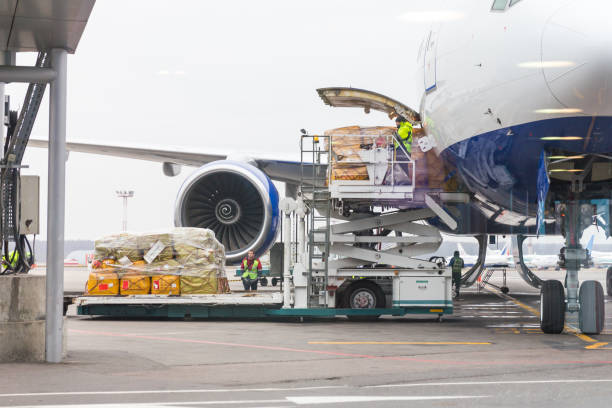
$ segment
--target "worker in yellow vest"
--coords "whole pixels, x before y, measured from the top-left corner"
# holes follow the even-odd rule
[[[464,262],[460,255],[459,251],[455,251],[452,259],[450,260],[449,265],[452,271],[452,282],[455,287],[455,294],[457,298],[459,297],[461,281],[462,274],[462,270],[464,266]]]
[[[6,255],[3,255],[2,259],[2,263],[5,265],[9,266],[9,264],[11,268],[15,268],[17,265],[19,261],[19,254],[17,251],[13,250],[14,251],[10,251],[8,255],[8,260]]]
[[[257,290],[257,285],[259,274],[262,268],[260,260],[256,258],[253,251],[249,251],[246,258],[244,258],[241,264],[241,268],[243,272],[241,277],[245,291]]]
[[[413,128],[411,123],[407,121],[404,117],[398,116],[395,120],[397,129],[397,133],[402,144],[407,154],[410,155],[412,146],[412,140]],[[399,146],[397,141],[395,141],[395,148],[397,151]]]
[[[410,165],[407,163],[410,159],[413,137],[413,128],[411,123],[407,121],[404,117],[398,116],[395,120],[397,131],[398,140],[394,140],[394,157],[396,162],[400,162],[398,166],[404,174],[395,174],[395,184],[411,184],[411,176],[409,171]],[[399,142],[401,142],[401,147],[399,143]]]

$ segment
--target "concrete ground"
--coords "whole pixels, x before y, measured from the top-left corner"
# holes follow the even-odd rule
[[[203,320],[199,321],[116,319],[68,316],[69,356],[62,364],[11,364],[2,366],[3,379],[0,383],[0,406],[127,406],[262,407],[326,406],[505,407],[527,406],[548,407],[608,407],[612,398],[612,308],[606,296],[606,330],[599,336],[578,335],[570,326],[562,335],[545,335],[540,330],[536,314],[539,309],[539,292],[525,285],[513,270],[508,275],[509,297],[504,297],[491,287],[479,291],[475,288],[465,289],[455,305],[455,313],[440,323],[425,317],[385,318],[369,323],[351,322],[343,318],[300,322],[295,321]],[[604,280],[605,270],[591,270],[581,272],[581,279]],[[563,279],[563,272],[546,271],[537,273],[543,278]],[[501,277],[497,272],[490,281],[499,285]]]

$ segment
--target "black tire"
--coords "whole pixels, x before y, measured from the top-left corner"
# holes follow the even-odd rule
[[[505,286],[501,288],[501,291],[504,295],[505,294],[509,293],[509,288]]]
[[[610,267],[607,269],[606,276],[606,288],[608,296],[612,296],[612,267]]]
[[[380,286],[373,282],[368,280],[357,280],[348,287],[344,296],[344,301],[345,307],[353,309],[360,309],[385,308],[385,296]],[[348,315],[348,319],[355,321],[367,321],[376,320],[380,315]]]
[[[268,281],[267,278],[263,277],[264,278],[260,278],[260,283],[262,287],[266,287],[268,285]]]
[[[605,307],[603,287],[600,282],[592,280],[582,282],[579,292],[579,299],[580,307],[579,318],[580,330],[586,334],[600,334],[603,329],[605,320]]]
[[[563,285],[557,280],[548,280],[543,282],[541,289],[541,295],[540,299],[541,303],[540,308],[540,325],[542,332],[550,334],[558,334],[563,331],[565,318],[565,297]]]
[[[277,278],[272,278],[271,283],[273,287],[277,286],[277,285],[279,281],[279,279]]]

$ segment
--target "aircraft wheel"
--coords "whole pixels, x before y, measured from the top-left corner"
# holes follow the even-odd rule
[[[358,280],[350,285],[345,295],[347,307],[353,309],[362,309],[385,308],[385,296],[380,286],[373,282],[368,280]],[[380,316],[376,315],[348,315],[348,319],[355,321],[364,321],[375,320]]]
[[[543,282],[541,289],[540,306],[540,325],[542,332],[550,334],[557,334],[562,332],[564,327],[565,313],[565,297],[563,285],[557,280],[548,280]]]
[[[607,294],[610,296],[612,296],[612,267],[610,267],[607,269],[606,278],[606,284]]]
[[[600,282],[592,280],[582,282],[579,292],[579,299],[580,309],[579,316],[580,330],[586,334],[599,334],[603,329],[605,318],[605,309],[603,288]]]

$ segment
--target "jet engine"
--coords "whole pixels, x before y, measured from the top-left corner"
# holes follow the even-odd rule
[[[278,192],[269,178],[259,169],[249,164],[235,161],[217,161],[202,166],[184,182],[179,191],[175,206],[175,226],[180,227],[194,227],[207,228],[214,231],[217,239],[224,245],[228,264],[239,263],[246,255],[249,250],[253,250],[259,256],[269,249],[275,241],[279,227]]]

